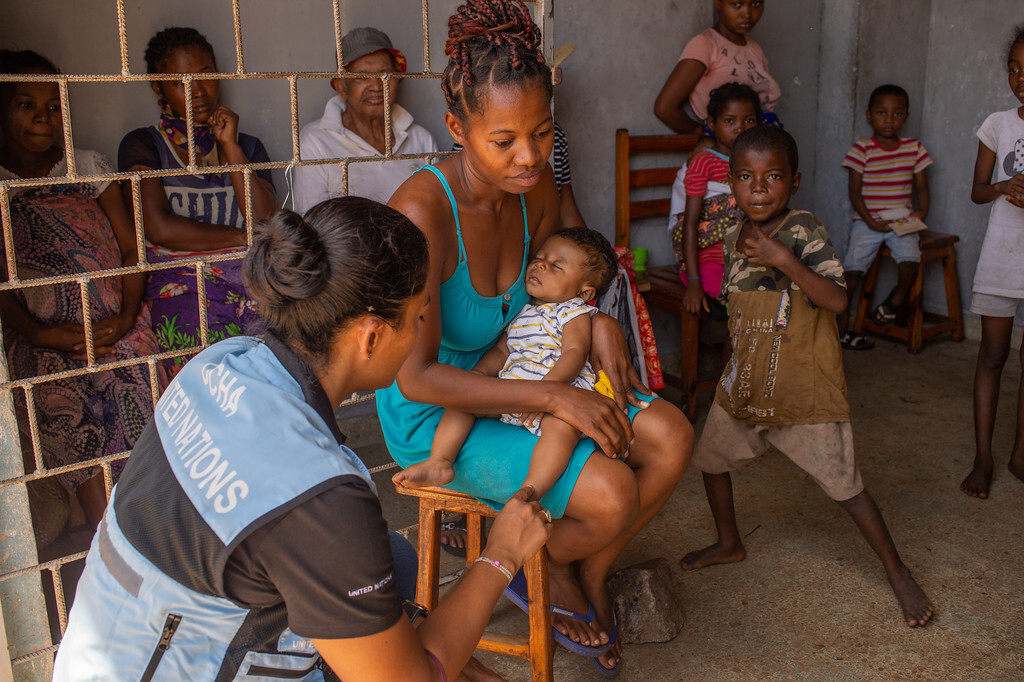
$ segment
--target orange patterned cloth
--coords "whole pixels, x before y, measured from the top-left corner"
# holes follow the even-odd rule
[[[648,387],[653,390],[660,390],[665,386],[651,321],[645,301],[639,292],[635,283],[634,262],[634,255],[628,248],[620,247],[615,247],[615,251],[621,265],[628,273],[632,295],[635,306],[641,346],[643,351]]]

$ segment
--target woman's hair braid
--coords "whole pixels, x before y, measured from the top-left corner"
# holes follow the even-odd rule
[[[522,0],[470,0],[449,17],[449,31],[444,53],[450,58],[442,79],[442,88],[450,111],[463,120],[469,111],[478,111],[477,87],[483,85],[520,85],[539,79],[546,89],[549,99],[552,91],[550,69],[546,64],[541,49],[541,33]]]

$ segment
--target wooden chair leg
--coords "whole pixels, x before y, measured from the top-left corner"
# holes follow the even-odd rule
[[[961,342],[964,338],[964,327],[957,268],[955,246],[950,246],[947,253],[943,259],[943,273],[946,293],[947,311],[949,318],[955,322],[956,326],[952,333],[952,340]]]
[[[923,346],[923,323],[924,313],[921,303],[925,269],[927,260],[923,258],[919,264],[916,276],[906,303],[910,304],[908,323],[908,352],[915,354],[920,352]]]
[[[680,375],[682,387],[687,403],[687,415],[691,422],[695,421],[697,416],[697,381],[699,337],[699,317],[683,310],[681,314],[681,340]]]
[[[467,532],[466,561],[466,565],[469,566],[479,557],[482,551],[484,542],[484,519],[481,515],[475,514],[466,514]]]
[[[437,606],[440,556],[439,536],[442,510],[435,505],[426,503],[422,499],[419,506],[418,539],[418,556],[421,564],[417,577],[416,601],[432,611]]]
[[[535,682],[541,681],[548,682],[553,681],[553,666],[554,644],[550,620],[550,597],[548,591],[543,587],[547,585],[548,563],[546,550],[542,548],[537,554],[528,561],[524,569],[526,575],[530,602],[529,615],[529,643],[532,678]]]

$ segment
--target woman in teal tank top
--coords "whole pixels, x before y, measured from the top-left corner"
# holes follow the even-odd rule
[[[472,0],[452,19],[446,52],[451,58],[442,81],[449,109],[444,116],[449,132],[464,150],[411,176],[389,202],[425,232],[430,250],[429,297],[416,348],[400,370],[395,384],[377,395],[378,411],[388,448],[402,467],[426,459],[444,407],[486,415],[522,412],[550,412],[591,437],[581,441],[562,477],[540,503],[557,518],[548,547],[552,604],[586,614],[591,604],[597,614],[592,623],[562,615],[553,616],[553,627],[587,649],[604,673],[618,669],[621,646],[611,641],[614,629],[605,582],[609,568],[628,542],[663,507],[685,469],[692,449],[693,430],[678,409],[661,399],[648,402],[630,386],[649,393],[633,372],[621,329],[606,315],[594,317],[591,364],[609,374],[620,405],[594,392],[555,382],[502,380],[468,372],[528,300],[524,283],[525,266],[539,244],[560,227],[558,196],[548,159],[553,143],[550,72],[538,50],[539,33],[519,0]],[[522,486],[536,439],[526,429],[479,417],[455,464],[455,480],[447,487],[473,495],[498,508]]]

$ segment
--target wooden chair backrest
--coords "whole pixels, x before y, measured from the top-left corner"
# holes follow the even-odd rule
[[[696,134],[686,134],[630,136],[628,129],[617,129],[616,134],[615,167],[615,246],[629,247],[630,241],[630,224],[632,220],[668,215],[670,210],[670,192],[681,163],[671,166],[630,170],[631,154],[677,152],[681,162],[683,153],[692,150],[699,138]],[[669,194],[662,198],[630,201],[630,189],[651,186],[666,186],[669,190]]]

